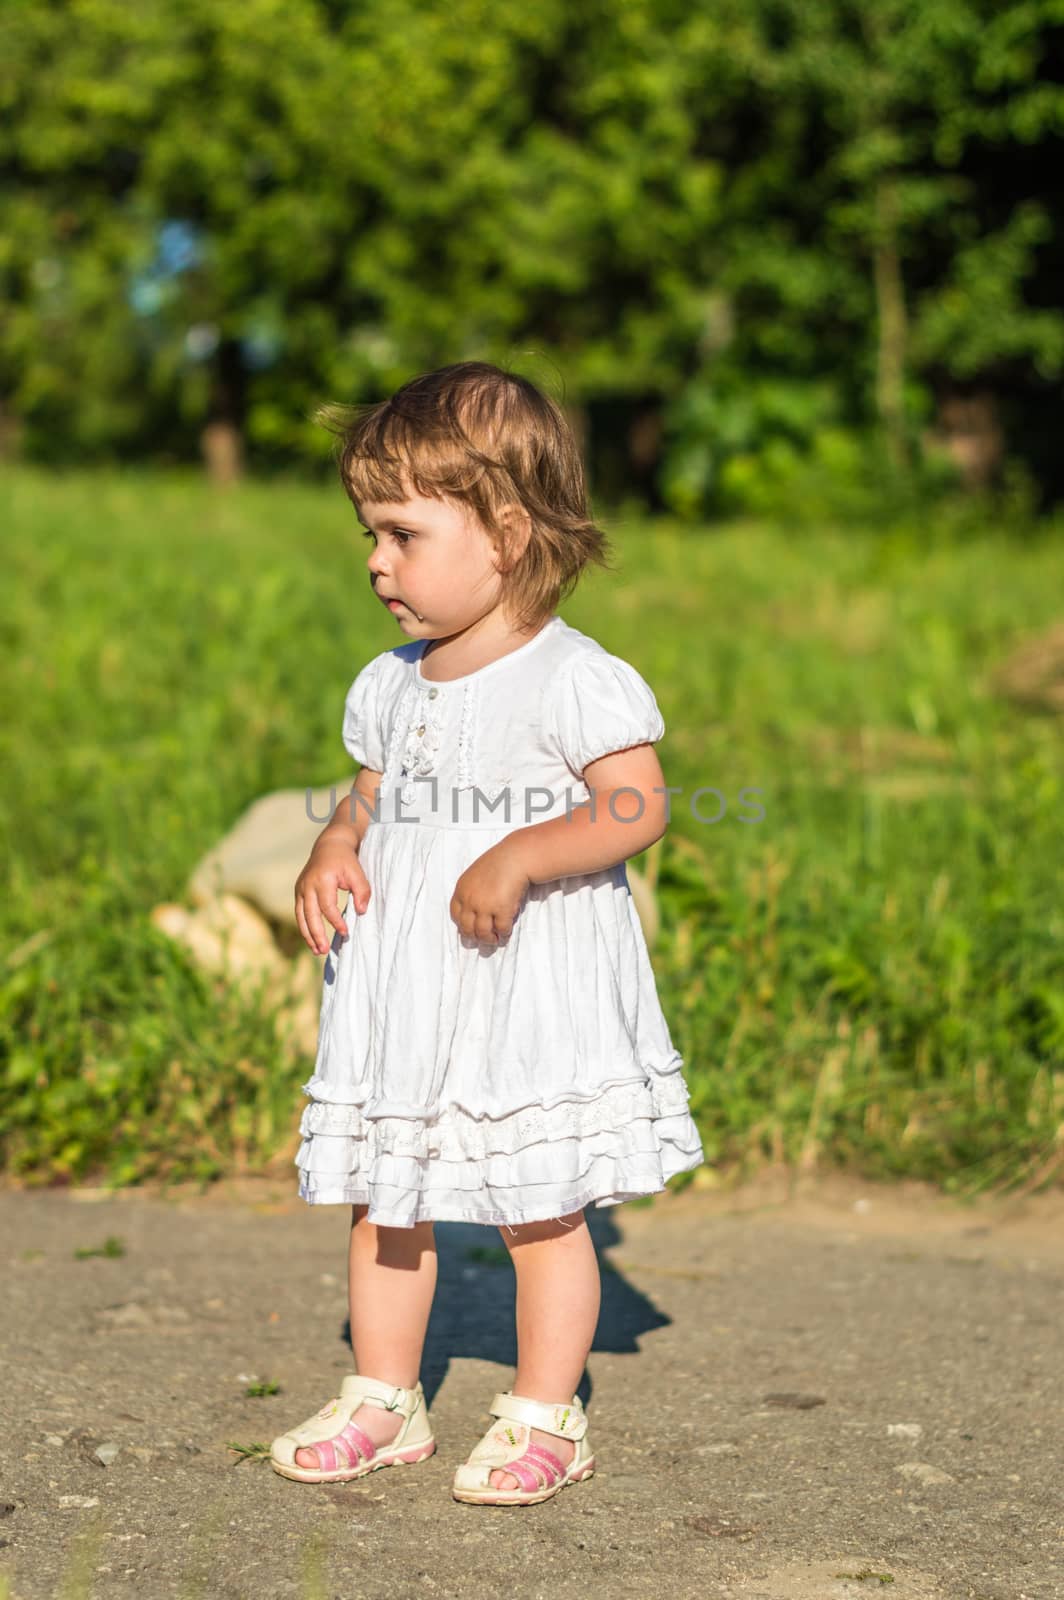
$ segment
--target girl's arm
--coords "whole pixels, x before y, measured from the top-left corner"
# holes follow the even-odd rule
[[[574,807],[570,813],[516,830],[494,847],[508,855],[532,883],[542,883],[566,876],[600,871],[633,857],[666,833],[668,808],[664,776],[653,744],[644,744],[597,759],[584,769],[583,778],[594,800]]]
[[[343,887],[351,896],[357,913],[361,915],[368,906],[371,890],[359,859],[361,842],[372,817],[356,796],[365,795],[371,807],[375,804],[375,793],[383,774],[363,766],[358,773],[351,793],[339,803],[332,817],[319,834],[295,886],[295,919],[304,940],[316,954],[325,954],[331,943],[324,926],[327,921],[345,938],[347,934],[345,916],[339,909],[338,892]]]
[[[339,802],[331,818],[316,839],[312,850],[317,850],[319,846],[343,842],[358,853],[365,831],[372,819],[371,812],[375,805],[375,792],[381,783],[383,774],[362,766],[357,775],[351,792]],[[364,796],[365,803],[357,797]]]

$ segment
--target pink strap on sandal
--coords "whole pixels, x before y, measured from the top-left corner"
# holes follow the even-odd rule
[[[553,1405],[507,1392],[496,1395],[490,1410],[499,1421],[488,1431],[456,1472],[452,1491],[455,1499],[472,1503],[497,1505],[536,1504],[554,1496],[567,1485],[593,1475],[595,1462],[587,1436],[587,1417],[578,1398]],[[554,1452],[529,1436],[533,1427],[574,1441],[574,1456],[566,1466]],[[513,1475],[520,1488],[495,1488],[490,1481],[494,1469]]]
[[[344,1465],[358,1467],[362,1461],[371,1461],[376,1453],[377,1447],[372,1439],[354,1421],[349,1421],[340,1434],[332,1438],[304,1448],[311,1449],[317,1454],[319,1467],[328,1472],[335,1472],[340,1464],[337,1457],[340,1450],[344,1454]]]
[[[498,1469],[514,1476],[523,1490],[531,1492],[545,1486],[550,1486],[565,1478],[566,1468],[559,1458],[532,1440],[521,1457],[507,1463]]]
[[[417,1463],[432,1455],[436,1448],[420,1382],[413,1389],[404,1389],[367,1376],[352,1374],[343,1379],[340,1394],[304,1423],[272,1441],[270,1463],[278,1473],[299,1482],[314,1483],[346,1482],[384,1466]],[[353,1421],[353,1413],[367,1401],[401,1413],[404,1420],[394,1440],[378,1448],[365,1430]],[[303,1467],[295,1461],[298,1449],[314,1450],[318,1463],[316,1467]]]

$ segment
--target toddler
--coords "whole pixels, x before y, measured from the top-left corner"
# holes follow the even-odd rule
[[[352,1205],[349,1263],[350,1323],[356,1370],[317,1415],[272,1442],[272,1465],[303,1483],[346,1481],[383,1466],[421,1461],[436,1449],[418,1372],[436,1279],[435,1220],[497,1225],[516,1269],[518,1362],[512,1390],[496,1394],[488,1411],[497,1419],[453,1477],[453,1497],[476,1504],[538,1504],[594,1471],[587,1418],[577,1393],[601,1308],[598,1263],[583,1211],[662,1191],[668,1178],[705,1160],[681,1067],[663,1015],[624,864],[666,831],[665,781],[653,746],[665,729],[654,695],[637,671],[555,612],[589,561],[608,567],[605,539],[590,517],[579,451],[560,407],[528,381],[484,362],[461,362],[413,379],[382,404],[324,418],[341,432],[340,474],[369,539],[369,584],[405,639],[364,666],[346,695],[342,741],[361,771],[318,839],[295,887],[297,925],[310,948],[326,957],[318,1050],[300,1126],[299,1194],[310,1203]]]

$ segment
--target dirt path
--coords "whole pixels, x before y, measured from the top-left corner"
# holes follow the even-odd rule
[[[916,1183],[886,1188],[842,1177],[793,1186],[772,1175],[730,1194],[696,1191],[588,1214],[604,1268],[602,1314],[583,1389],[599,1471],[538,1509],[481,1509],[451,1499],[450,1476],[491,1420],[485,1406],[514,1376],[513,1275],[493,1229],[439,1223],[439,1284],[422,1372],[439,1447],[429,1462],[328,1489],[295,1485],[226,1447],[267,1441],[324,1404],[352,1365],[346,1337],[346,1208],[307,1208],[283,1180],[220,1185],[207,1192],[0,1191],[4,1273],[2,1333],[5,1426],[0,1437],[0,1595],[20,1600],[174,1596],[184,1600],[403,1600],[414,1595],[525,1600],[599,1592],[608,1600],[829,1600],[889,1593],[893,1600],[1060,1600],[1064,1593],[1064,1384],[1064,1193],[963,1207]],[[244,1394],[252,1380],[274,1380],[281,1392],[254,1399]],[[115,1236],[126,1253],[75,1257]]]

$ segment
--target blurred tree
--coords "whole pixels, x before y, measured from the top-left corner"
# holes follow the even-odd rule
[[[834,407],[815,404],[825,378],[844,398],[843,415],[858,419],[871,401],[896,465],[904,465],[936,393],[971,384],[986,398],[1020,364],[1030,385],[1058,378],[1064,364],[1064,320],[1059,293],[1060,232],[1050,209],[1064,118],[1059,1],[915,0],[720,0],[714,15],[731,18],[732,67],[745,78],[730,120],[708,136],[729,178],[721,198],[728,241],[719,282],[728,291],[740,337],[715,376],[719,392],[771,365],[777,375],[769,390],[782,398],[781,381],[797,379],[808,432],[827,421]],[[691,394],[679,396],[676,413],[690,440],[695,403]]]
[[[9,310],[0,333],[0,371],[13,408],[23,417],[40,453],[154,450],[179,457],[205,428],[236,433],[244,426],[244,349],[272,332],[296,353],[316,339],[338,223],[337,202],[328,192],[333,145],[343,103],[335,52],[313,0],[254,0],[234,9],[203,0],[152,0],[134,8],[109,0],[16,0],[0,16],[0,149],[7,217],[0,269]],[[294,360],[281,388],[286,412],[300,368]],[[267,376],[255,400],[268,408],[275,397]]]
[[[986,376],[1001,358],[1018,353],[1058,374],[1064,354],[1064,316],[1025,304],[1034,247],[1052,232],[1045,205],[1026,201],[1018,184],[980,195],[986,144],[1032,126],[1043,134],[1064,117],[1064,87],[1041,80],[1038,71],[1049,30],[1062,14],[1054,0],[1011,6],[967,0],[936,0],[918,7],[909,0],[880,0],[874,8],[825,0],[799,6],[787,0],[796,25],[786,72],[805,76],[842,138],[835,162],[840,190],[830,218],[842,237],[851,234],[873,261],[877,319],[876,404],[897,459],[908,456],[904,391],[910,361],[926,371],[932,364],[957,377]],[[1013,87],[1025,92],[1026,109],[1006,103]],[[907,294],[905,262],[913,280]]]
[[[965,383],[990,396],[1009,383],[1020,400],[1058,378],[1064,355],[1058,276],[1061,228],[1050,206],[1063,115],[1057,0],[723,0],[700,10],[669,0],[454,1],[446,10],[418,0],[257,0],[230,9],[210,0],[10,0],[0,13],[0,411],[34,456],[209,453],[219,473],[237,471],[245,450],[255,462],[307,460],[330,443],[304,420],[318,399],[375,399],[417,370],[472,355],[512,363],[553,385],[580,422],[623,443],[647,483],[663,451],[662,493],[676,509],[705,510],[729,461],[788,460],[877,416],[899,464],[910,455],[938,388]]]

